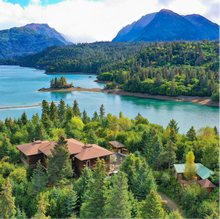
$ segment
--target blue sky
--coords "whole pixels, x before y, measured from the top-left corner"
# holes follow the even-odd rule
[[[23,26],[30,23],[47,23],[50,27],[54,28],[59,32],[68,36],[71,41],[76,42],[111,41],[117,34],[121,28],[138,20],[143,16],[150,13],[157,12],[165,8],[173,11],[181,15],[194,14],[199,14],[214,22],[219,24],[219,0],[0,0],[0,30]]]
[[[3,0],[4,2],[8,2],[14,4],[18,4],[22,7],[27,7],[31,1],[29,0]],[[55,4],[60,3],[58,2],[63,2],[66,0],[41,0],[41,5],[44,6]],[[91,1],[103,1],[101,0],[88,0]]]

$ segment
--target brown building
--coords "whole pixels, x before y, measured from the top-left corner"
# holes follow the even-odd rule
[[[214,189],[213,188],[217,187],[211,182],[211,181],[207,179],[202,179],[204,180],[200,180],[196,183],[198,183],[200,187],[207,188],[207,191],[210,192]]]
[[[70,158],[72,161],[72,167],[74,171],[77,175],[81,175],[82,169],[86,166],[93,170],[94,166],[96,162],[97,158],[104,159],[106,163],[107,169],[108,172],[110,168],[110,157],[113,153],[112,152],[101,147],[97,145],[93,144],[84,145],[83,143],[78,141],[74,139],[66,139],[67,141],[69,151],[71,155],[70,154]],[[22,162],[23,163],[29,166],[34,167],[36,166],[38,160],[40,160],[46,170],[47,167],[47,163],[46,162],[47,158],[51,153],[51,148],[52,150],[57,142],[55,141],[52,142],[48,141],[34,141],[34,142],[26,144],[16,146],[20,152],[20,158]]]
[[[118,153],[122,152],[120,153],[128,154],[128,152],[125,146],[125,145],[118,141],[109,141],[110,146],[111,150],[117,152]]]

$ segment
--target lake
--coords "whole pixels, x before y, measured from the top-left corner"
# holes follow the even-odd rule
[[[60,77],[64,75],[67,79],[68,84],[73,80],[74,86],[89,88],[101,88],[105,85],[94,82],[97,76],[90,74],[72,74],[46,75],[44,70],[15,66],[0,66],[0,107],[13,106],[24,106],[35,105],[42,102],[43,98],[49,102],[53,101],[57,102],[62,98],[67,103],[73,105],[73,101],[76,99],[78,101],[81,112],[86,109],[88,116],[92,117],[92,116],[95,111],[99,112],[99,108],[103,103],[107,114],[108,112],[118,116],[121,110],[125,116],[133,119],[140,112],[142,116],[147,118],[149,122],[161,125],[165,128],[171,119],[175,119],[177,121],[180,128],[179,133],[186,133],[192,125],[197,130],[202,127],[208,126],[212,127],[219,126],[219,108],[191,103],[159,100],[143,98],[114,95],[101,93],[91,92],[38,92],[38,89],[45,87],[46,88],[50,86],[50,80],[56,76]],[[0,120],[4,121],[6,117],[18,118],[25,110],[29,119],[33,114],[37,113],[41,114],[41,107],[33,107],[31,108],[20,108],[0,110]],[[88,77],[92,75],[92,79]]]

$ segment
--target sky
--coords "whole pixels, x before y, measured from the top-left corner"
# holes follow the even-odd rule
[[[171,10],[181,15],[194,14],[199,14],[216,23],[220,24],[219,15],[219,0],[0,0],[0,30],[23,26],[29,23],[47,23],[50,27],[54,28],[59,32],[67,36],[70,41],[77,42],[111,41],[117,34],[121,28],[139,19],[143,16],[150,13],[157,12],[164,8]]]

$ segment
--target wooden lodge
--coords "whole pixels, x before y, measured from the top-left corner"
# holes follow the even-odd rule
[[[172,173],[175,177],[181,184],[183,187],[188,182],[184,175],[185,164],[173,164],[172,167]],[[190,182],[196,182],[202,179],[202,180],[207,179],[213,174],[213,172],[202,164],[200,163],[195,163],[196,167],[197,174],[196,175],[195,179]]]
[[[128,154],[128,152],[125,146],[125,145],[118,141],[109,141],[109,144],[112,151],[119,153]]]
[[[107,167],[107,171],[109,171],[110,167],[110,157],[113,153],[112,152],[101,147],[95,144],[91,144],[85,145],[81,142],[78,141],[74,139],[66,139],[67,141],[68,147],[70,154],[70,158],[72,162],[72,167],[75,174],[80,175],[81,175],[83,168],[86,166],[92,170],[93,170],[94,167],[96,163],[97,158],[104,159]],[[47,169],[47,161],[46,163],[47,158],[51,153],[51,149],[53,149],[57,142],[55,141],[52,142],[48,141],[34,141],[34,142],[26,144],[16,146],[20,152],[20,158],[21,162],[31,167],[35,167],[37,165],[37,161],[40,160],[45,169]]]

